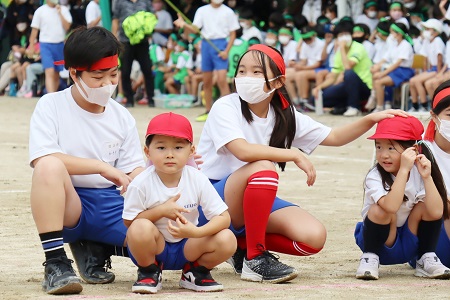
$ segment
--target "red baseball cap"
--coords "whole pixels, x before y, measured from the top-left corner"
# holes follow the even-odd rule
[[[170,112],[168,113],[163,113],[156,116],[149,122],[146,134],[146,138],[150,135],[162,135],[180,138],[186,139],[191,143],[193,143],[193,132],[192,127],[188,119],[181,115]]]
[[[396,116],[393,118],[387,118],[382,120],[378,122],[375,134],[367,138],[372,140],[377,139],[406,140],[422,140],[422,135],[424,131],[424,127],[420,120],[416,118],[411,116],[407,117]]]

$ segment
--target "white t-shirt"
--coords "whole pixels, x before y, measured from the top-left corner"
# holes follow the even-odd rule
[[[415,165],[410,171],[410,175],[406,185],[404,194],[408,200],[403,202],[396,214],[397,216],[397,227],[403,226],[415,204],[421,201],[425,198],[425,190],[423,181]],[[383,187],[381,176],[376,167],[374,167],[368,174],[365,180],[365,189],[364,202],[362,212],[362,217],[365,218],[371,205],[375,204],[384,196],[389,193]],[[391,175],[394,181],[396,176]]]
[[[426,56],[431,66],[437,66],[438,60],[438,56],[439,54],[444,55],[445,49],[445,45],[441,38],[440,37],[436,37],[431,43],[429,40],[424,39],[420,52],[420,54]]]
[[[282,47],[282,56],[287,67],[289,63],[291,61],[297,61],[297,42],[293,40],[290,40],[287,45],[283,46],[280,46],[280,50]]]
[[[208,119],[205,124],[198,145],[198,151],[202,156],[203,162],[201,169],[206,176],[211,179],[219,180],[224,178],[248,163],[238,160],[224,145],[236,139],[245,139],[248,143],[257,144],[268,145],[273,129],[275,121],[275,114],[271,106],[268,113],[267,118],[260,118],[253,114],[253,122],[248,123],[242,114],[240,101],[237,92],[223,97],[215,102],[209,114]],[[310,154],[329,134],[332,129],[324,125],[303,114],[295,112],[296,124],[296,131],[292,146],[300,149],[307,154]]]
[[[62,153],[82,158],[96,159],[107,163],[127,174],[138,167],[145,166],[135,120],[128,110],[114,100],[110,99],[103,113],[99,114],[90,113],[78,106],[71,94],[71,87],[62,91],[44,95],[37,103],[30,122],[29,153],[29,163],[37,158],[54,153]],[[98,174],[88,175],[71,175],[72,182],[75,187],[96,188],[107,188],[114,184]]]
[[[157,174],[154,166],[150,166],[141,173],[131,182],[125,195],[123,215],[121,216],[126,220],[134,220],[139,213],[165,203],[170,198],[179,194],[181,195],[176,204],[191,211],[187,213],[182,214],[192,224],[197,225],[199,215],[198,206],[201,206],[205,216],[209,220],[227,210],[228,208],[206,176],[199,170],[191,166],[187,166],[183,169],[181,178],[178,187],[170,188],[166,187]],[[154,223],[163,235],[166,241],[174,243],[183,239],[173,237],[167,230],[168,218],[162,218]]]
[[[309,66],[314,64],[322,60],[322,53],[323,49],[325,46],[325,42],[316,37],[315,37],[314,41],[312,44],[308,44],[304,42],[303,43],[301,47],[299,59],[300,57],[300,60],[307,60],[307,64],[305,65]]]
[[[59,43],[64,42],[66,34],[59,15],[57,11],[56,7],[51,7],[46,4],[39,7],[35,12],[32,20],[31,27],[39,30],[39,41],[46,43]],[[65,20],[72,24],[72,17],[69,10],[66,6],[60,5],[61,12]]]
[[[373,61],[373,59],[375,55],[375,48],[374,44],[367,40],[364,40],[362,44],[364,47],[367,53],[369,58]]]
[[[193,25],[201,29],[201,32],[204,38],[211,39],[223,39],[229,37],[230,32],[240,29],[238,18],[231,8],[223,4],[216,9],[209,4],[199,7],[194,15]]]
[[[255,26],[251,26],[251,27],[247,29],[243,29],[243,33],[241,37],[242,39],[247,41],[251,39],[252,38],[256,38],[261,42],[259,43],[263,43],[264,41],[262,37],[261,31],[257,28]]]
[[[171,15],[165,10],[161,10],[156,12],[155,13],[158,19],[158,21],[155,27],[155,29],[173,29],[173,21]],[[167,39],[168,41],[167,35],[164,35],[158,32],[154,32],[152,36],[153,42],[154,43],[165,46],[167,43]]]
[[[447,68],[450,68],[450,41],[447,41],[445,51],[445,64],[447,64]]]
[[[378,40],[377,38],[374,44],[375,52],[373,59],[373,63],[377,63],[381,61],[389,49],[388,44],[386,41],[379,38]]]
[[[413,48],[409,42],[403,39],[398,45],[388,45],[390,46],[384,58],[390,64],[396,63],[399,59],[403,59],[400,65],[400,67],[405,67],[410,68],[412,65],[414,52],[413,54]]]
[[[434,142],[425,141],[429,146],[438,165],[444,181],[447,191],[447,196],[450,197],[450,154],[444,151]]]
[[[364,24],[368,26],[371,32],[373,32],[376,28],[379,22],[379,19],[375,18],[374,19],[370,18],[366,15],[365,14],[361,14],[356,18],[355,23],[356,24],[360,23]]]
[[[85,17],[87,25],[95,20],[101,16],[101,11],[100,7],[95,1],[91,0],[87,6],[86,8]],[[100,20],[96,26],[98,26],[103,27],[101,18]]]

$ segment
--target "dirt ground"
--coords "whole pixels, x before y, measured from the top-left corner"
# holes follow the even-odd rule
[[[328,231],[327,243],[320,253],[311,257],[280,256],[282,261],[299,269],[299,277],[289,283],[276,285],[242,282],[227,263],[220,264],[213,272],[214,278],[224,284],[225,289],[222,293],[199,294],[177,288],[180,272],[163,271],[163,289],[158,294],[145,296],[131,293],[131,286],[136,278],[136,268],[127,258],[113,257],[113,271],[116,275],[115,283],[105,285],[84,285],[84,291],[79,295],[57,297],[62,299],[139,299],[144,297],[158,299],[178,299],[182,297],[194,299],[273,299],[277,298],[292,299],[363,299],[371,298],[416,299],[420,298],[435,299],[448,299],[450,292],[450,282],[416,278],[408,265],[381,266],[379,280],[370,282],[355,280],[355,273],[361,252],[354,242],[353,233],[356,222],[360,220],[360,211],[362,204],[362,182],[372,163],[373,143],[365,138],[375,129],[371,129],[365,136],[341,148],[320,147],[309,157],[317,169],[317,179],[313,188],[305,186],[306,176],[291,163],[287,165],[287,169],[280,177],[279,196],[302,206],[324,223]],[[28,143],[29,121],[37,99],[27,99],[0,97],[0,260],[0,299],[54,299],[58,296],[46,295],[41,289],[44,256],[30,210],[29,197],[32,170],[28,164]],[[145,107],[130,108],[137,121],[138,129],[143,137],[149,119],[164,110]],[[185,115],[192,121],[196,142],[204,124],[194,122],[194,118],[202,112],[204,108],[190,108],[176,111]],[[318,116],[312,114],[313,118],[329,126],[337,126],[353,120],[329,115]],[[71,256],[68,246],[65,251]]]

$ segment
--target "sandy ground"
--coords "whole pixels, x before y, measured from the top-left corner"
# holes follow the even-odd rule
[[[288,164],[286,172],[282,173],[279,194],[283,198],[301,205],[324,223],[328,231],[328,238],[324,249],[317,255],[310,257],[281,256],[282,261],[296,267],[300,276],[289,283],[276,285],[242,282],[227,263],[222,263],[212,275],[226,287],[222,293],[199,294],[177,288],[180,272],[163,271],[163,290],[156,295],[144,296],[131,293],[131,285],[136,278],[136,268],[127,258],[113,257],[113,271],[116,275],[115,283],[105,285],[84,285],[84,291],[79,295],[57,297],[61,299],[129,299],[152,298],[177,299],[181,297],[205,299],[272,299],[276,298],[293,299],[351,299],[374,298],[416,299],[420,298],[435,299],[448,299],[450,294],[450,282],[417,278],[413,276],[413,269],[406,265],[382,266],[380,272],[380,280],[369,282],[356,280],[354,276],[361,252],[354,242],[353,233],[355,223],[360,220],[360,211],[362,204],[362,185],[364,177],[371,165],[373,146],[372,142],[365,139],[374,129],[359,139],[341,148],[320,147],[309,157],[317,169],[317,179],[313,188],[305,186],[306,176],[292,164]],[[58,296],[46,295],[41,289],[44,257],[29,207],[29,195],[32,169],[28,165],[28,142],[29,120],[37,100],[1,97],[0,102],[0,251],[0,299],[53,299]],[[139,131],[143,136],[149,119],[164,110],[143,107],[129,109],[136,118]],[[194,122],[194,118],[202,112],[204,108],[190,108],[176,111],[185,115],[192,121],[196,142],[199,137],[203,124]],[[329,126],[336,126],[350,121],[350,119],[328,115],[318,116],[311,114],[313,118]],[[71,251],[66,247],[69,256]]]

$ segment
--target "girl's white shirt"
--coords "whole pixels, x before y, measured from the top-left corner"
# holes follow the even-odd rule
[[[404,195],[407,197],[407,201],[402,202],[400,207],[396,214],[397,216],[397,227],[403,226],[414,206],[425,198],[425,190],[423,181],[417,167],[414,165],[410,172],[410,176],[406,184]],[[370,206],[376,204],[382,197],[387,195],[389,193],[383,188],[382,180],[377,168],[373,167],[369,172],[365,180],[364,203],[363,202],[362,215],[363,219],[367,216]],[[396,177],[391,174],[394,181]]]
[[[235,139],[243,139],[252,144],[257,144],[268,145],[273,129],[275,121],[275,114],[271,106],[266,118],[260,118],[253,114],[253,122],[249,123],[245,120],[241,110],[241,103],[237,92],[223,97],[215,102],[210,112],[201,134],[198,146],[198,151],[202,156],[204,162],[201,166],[201,170],[208,178],[216,180],[221,180],[248,163],[239,160],[224,146]],[[295,113],[296,123],[296,131],[292,146],[301,149],[304,153],[309,154],[329,135],[332,129],[296,111]]]
[[[444,151],[434,142],[425,141],[430,148],[438,165],[444,180],[445,185],[447,190],[447,196],[450,197],[450,154]]]

